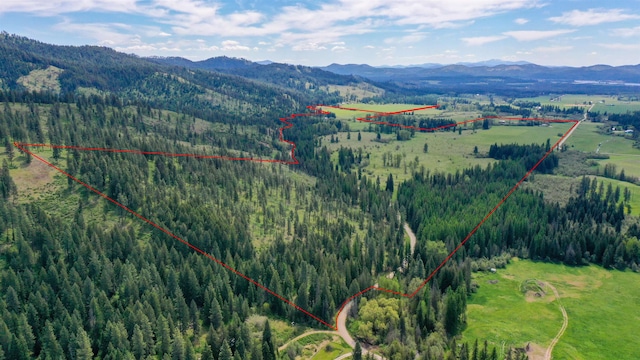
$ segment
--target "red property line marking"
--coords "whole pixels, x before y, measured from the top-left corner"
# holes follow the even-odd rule
[[[279,119],[286,125],[279,129],[279,140],[292,146],[290,155],[292,160],[262,159],[250,157],[235,157],[212,155],[186,154],[120,149],[98,148],[65,145],[14,143],[14,145],[22,151],[29,154],[46,165],[75,181],[86,188],[130,213],[141,220],[199,253],[286,303],[322,324],[334,330],[338,330],[337,321],[340,314],[349,302],[371,290],[381,291],[412,299],[458,251],[511,195],[552,152],[568,135],[578,124],[579,120],[568,120],[533,118],[498,118],[510,121],[536,121],[556,123],[575,123],[545,154],[509,191],[493,209],[474,227],[458,245],[429,275],[413,293],[403,293],[373,285],[348,298],[344,301],[336,315],[335,321],[336,325],[332,325],[251,278],[159,225],[75,177],[36,154],[28,150],[27,147],[41,147],[65,149],[88,151],[96,151],[116,153],[128,153],[144,155],[156,155],[172,157],[190,157],[204,159],[219,159],[233,161],[247,161],[263,163],[279,163],[291,165],[300,163],[295,157],[295,143],[284,138],[283,131],[294,126],[290,121],[298,117],[329,115],[328,111],[323,111],[322,107],[336,108],[345,110],[369,112],[375,113],[377,115],[355,119],[359,121],[425,131],[434,131],[465,124],[496,118],[492,117],[479,118],[433,128],[423,128],[374,120],[381,117],[434,108],[438,106],[428,106],[392,112],[380,112],[351,108],[345,108],[334,106],[320,105],[316,106],[306,106],[312,113],[293,114],[288,117]]]

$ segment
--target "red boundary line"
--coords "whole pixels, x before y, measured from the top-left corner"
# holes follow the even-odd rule
[[[462,247],[493,214],[570,133],[578,124],[579,120],[569,120],[538,118],[495,117],[484,117],[432,128],[423,128],[374,120],[378,118],[439,107],[435,105],[391,112],[382,112],[352,108],[346,108],[337,106],[319,105],[306,107],[313,112],[307,113],[292,114],[288,117],[280,119],[285,125],[279,129],[279,140],[292,146],[290,154],[292,160],[262,159],[250,157],[232,157],[228,156],[172,153],[122,149],[98,148],[65,145],[14,143],[16,147],[95,193],[155,228],[185,245],[253,284],[324,325],[337,331],[338,317],[346,305],[352,300],[371,290],[381,291],[412,299]],[[36,154],[26,149],[28,147],[43,147],[87,151],[96,151],[116,153],[128,153],[144,155],[156,155],[172,157],[190,157],[202,159],[219,159],[233,161],[247,161],[263,163],[280,163],[290,165],[300,164],[295,155],[296,144],[291,141],[284,139],[283,131],[294,127],[290,121],[298,117],[326,115],[331,113],[322,109],[323,107],[353,111],[370,112],[376,115],[355,119],[358,121],[422,131],[434,131],[490,119],[501,119],[509,121],[537,121],[551,123],[574,123],[571,127],[544,155],[507,193],[498,203],[466,236],[458,245],[428,276],[413,293],[403,293],[373,285],[355,294],[344,301],[337,312],[335,319],[336,325],[332,325],[286,298],[270,289],[178,236],[70,174]]]

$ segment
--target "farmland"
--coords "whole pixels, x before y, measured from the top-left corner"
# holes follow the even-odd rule
[[[533,126],[495,125],[487,130],[463,130],[461,134],[457,132],[416,133],[414,137],[406,141],[396,141],[396,134],[381,134],[381,138],[387,142],[376,142],[377,133],[360,131],[361,140],[358,140],[357,130],[350,133],[341,132],[334,136],[339,142],[330,143],[330,136],[322,137],[322,144],[327,146],[334,154],[335,159],[337,159],[336,151],[341,147],[350,148],[356,151],[362,150],[364,154],[370,153],[369,165],[365,169],[368,174],[375,176],[385,177],[392,173],[396,179],[403,180],[409,178],[412,172],[423,166],[426,170],[446,172],[452,172],[473,166],[479,165],[483,167],[495,160],[483,156],[488,153],[490,145],[516,142],[522,144],[544,144],[548,138],[553,145],[559,138],[558,134],[564,134],[572,124],[557,123],[545,127]],[[384,166],[383,157],[390,155],[403,157],[399,167]],[[426,154],[424,150],[426,143],[428,148]],[[344,109],[336,111],[344,114]],[[369,124],[361,124],[368,128]],[[477,154],[473,153],[477,146]],[[391,111],[389,107],[384,111]],[[427,110],[432,112],[438,110]]]
[[[560,328],[562,321],[557,299],[549,292],[528,296],[522,293],[521,286],[524,282],[531,279],[552,284],[558,289],[561,301],[569,315],[569,326],[553,352],[554,359],[612,359],[633,358],[636,352],[635,339],[640,321],[637,309],[640,304],[640,289],[636,285],[639,279],[637,274],[629,272],[609,271],[596,266],[576,267],[519,260],[514,260],[507,268],[496,273],[478,273],[473,276],[480,288],[469,300],[467,320],[468,326],[463,333],[463,340],[470,342],[487,339],[491,344],[520,347],[530,343],[546,348]]]

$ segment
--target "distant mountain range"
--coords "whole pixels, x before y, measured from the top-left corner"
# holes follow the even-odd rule
[[[468,78],[473,77],[508,78],[531,81],[586,82],[620,84],[640,83],[640,65],[619,66],[615,67],[607,65],[597,65],[585,67],[548,67],[525,62],[513,63],[499,63],[495,60],[490,60],[486,62],[464,64],[444,65],[430,64],[418,65],[411,67],[375,67],[367,65],[351,64],[344,65],[332,64],[321,69],[344,75],[352,75],[359,76],[376,81],[411,81],[463,77]]]
[[[333,103],[345,100],[344,96],[353,96],[357,88],[362,97],[384,96],[399,101],[417,101],[406,97],[454,93],[490,93],[511,96],[532,96],[551,93],[637,93],[640,89],[640,65],[615,66],[599,65],[584,67],[556,67],[542,66],[526,62],[508,62],[496,60],[448,65],[430,63],[408,66],[375,67],[364,64],[333,64],[323,67],[314,67],[277,63],[267,60],[257,62],[224,56],[198,61],[177,57],[141,57],[120,53],[106,47],[86,46],[79,47],[50,45],[19,36],[0,33],[0,89],[35,90],[26,86],[26,77],[38,78],[36,70],[51,72],[51,88],[60,93],[93,90],[126,96],[132,96],[159,104],[195,100],[183,93],[189,86],[195,92],[203,94],[199,101],[205,101],[206,94],[217,93],[219,98],[232,99],[252,104],[262,101],[263,93],[287,98],[288,103],[297,106],[317,102]],[[162,93],[157,89],[170,89],[177,94]],[[202,106],[194,104],[194,110]]]
[[[487,60],[478,62],[461,62],[449,65],[461,65],[469,67],[475,67],[486,66],[491,67],[501,65],[527,65],[532,63],[525,61],[507,61],[496,59]],[[402,65],[376,66],[374,67],[378,68],[439,68],[447,66],[449,64],[433,63],[423,63],[425,64]]]
[[[269,61],[253,62],[245,59],[222,56],[199,61],[193,61],[179,57],[151,57],[146,59],[157,64],[176,66],[235,75],[259,81],[304,91],[309,89],[309,84],[314,87],[330,85],[347,85],[361,82],[363,80],[350,75],[344,75],[314,67],[277,63]]]

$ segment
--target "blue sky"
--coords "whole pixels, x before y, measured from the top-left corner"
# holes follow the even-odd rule
[[[180,56],[195,60],[218,56],[240,57],[256,61],[268,59],[274,61],[316,66],[334,63],[365,63],[373,65],[407,65],[411,64],[473,62],[491,59],[523,60],[545,65],[583,66],[597,64],[623,65],[640,63],[640,0],[593,1],[585,0],[351,0],[309,1],[272,0],[266,1],[234,0],[1,0],[0,5],[0,29],[50,43],[70,45],[102,45],[138,55]]]

